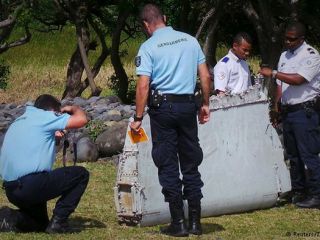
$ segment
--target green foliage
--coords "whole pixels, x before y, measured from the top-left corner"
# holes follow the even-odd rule
[[[121,87],[119,78],[114,74],[108,78],[108,85],[110,89],[112,89],[115,94],[115,95],[119,96],[121,91]],[[128,76],[128,85],[127,98],[131,103],[135,98],[135,83],[136,83],[133,75],[132,74],[129,78]]]
[[[89,137],[94,141],[95,141],[99,134],[103,132],[104,131],[106,127],[103,121],[101,120],[92,120],[86,125],[86,129],[88,130]]]
[[[8,82],[10,71],[10,67],[7,65],[6,64],[3,60],[0,60],[0,89],[6,90],[5,89],[7,88]]]
[[[73,229],[81,231],[71,234],[63,234],[54,236],[43,233],[10,233],[0,232],[1,240],[14,240],[12,239],[27,240],[33,239],[42,240],[58,239],[81,240],[87,240],[91,239],[98,240],[122,240],[127,239],[138,240],[156,240],[160,239],[167,240],[177,238],[164,236],[159,233],[159,226],[145,227],[133,227],[119,225],[117,219],[114,201],[114,189],[117,170],[113,164],[102,162],[98,163],[79,163],[79,165],[85,167],[90,173],[90,179],[86,190],[76,210],[70,217],[70,224]],[[197,239],[218,240],[237,240],[241,239],[254,240],[299,240],[303,239],[308,240],[319,239],[319,235],[316,235],[319,231],[320,214],[318,209],[297,209],[292,203],[269,209],[253,211],[246,213],[225,215],[214,217],[201,219],[204,234],[201,236],[191,236],[181,239],[199,240]],[[0,207],[4,206],[15,207],[7,200],[4,189],[0,188]],[[48,202],[48,212],[51,217],[57,198]],[[62,167],[62,162],[58,161],[55,167]]]
[[[76,46],[75,30],[72,26],[68,25],[60,31],[56,31],[47,33],[39,32],[36,31],[32,33],[32,37],[29,43],[9,50],[0,56],[3,56],[10,65],[22,66],[24,67],[30,65],[39,67],[52,66],[57,66],[62,67],[67,65],[71,55]],[[17,28],[12,34],[11,38],[13,39],[17,38],[23,34],[23,29]]]

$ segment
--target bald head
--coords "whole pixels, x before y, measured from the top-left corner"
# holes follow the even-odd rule
[[[291,24],[290,22],[286,28],[286,32],[296,32],[298,38],[299,37],[304,37],[306,32],[305,26],[302,23],[298,22],[291,22]]]
[[[160,8],[154,4],[148,4],[144,6],[140,14],[140,16],[141,20],[146,22],[149,24],[155,24],[164,23],[164,17],[162,12]]]

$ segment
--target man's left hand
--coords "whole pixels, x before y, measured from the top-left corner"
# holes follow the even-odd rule
[[[65,136],[66,132],[63,130],[59,131],[57,131],[55,132],[55,136],[56,140],[59,140]]]

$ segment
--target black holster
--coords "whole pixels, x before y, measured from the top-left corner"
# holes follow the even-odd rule
[[[159,108],[161,105],[163,101],[163,97],[161,92],[158,90],[154,90],[152,88],[149,94],[149,99],[148,104],[150,108]]]
[[[201,87],[202,86],[198,83],[197,83],[194,91],[194,94],[195,104],[198,111],[202,106],[203,104],[203,97]]]

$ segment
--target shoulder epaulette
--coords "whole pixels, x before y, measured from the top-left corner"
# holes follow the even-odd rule
[[[311,54],[315,54],[315,50],[312,48],[307,48],[308,52]]]
[[[229,61],[229,57],[224,57],[222,60],[222,62],[227,63]]]

